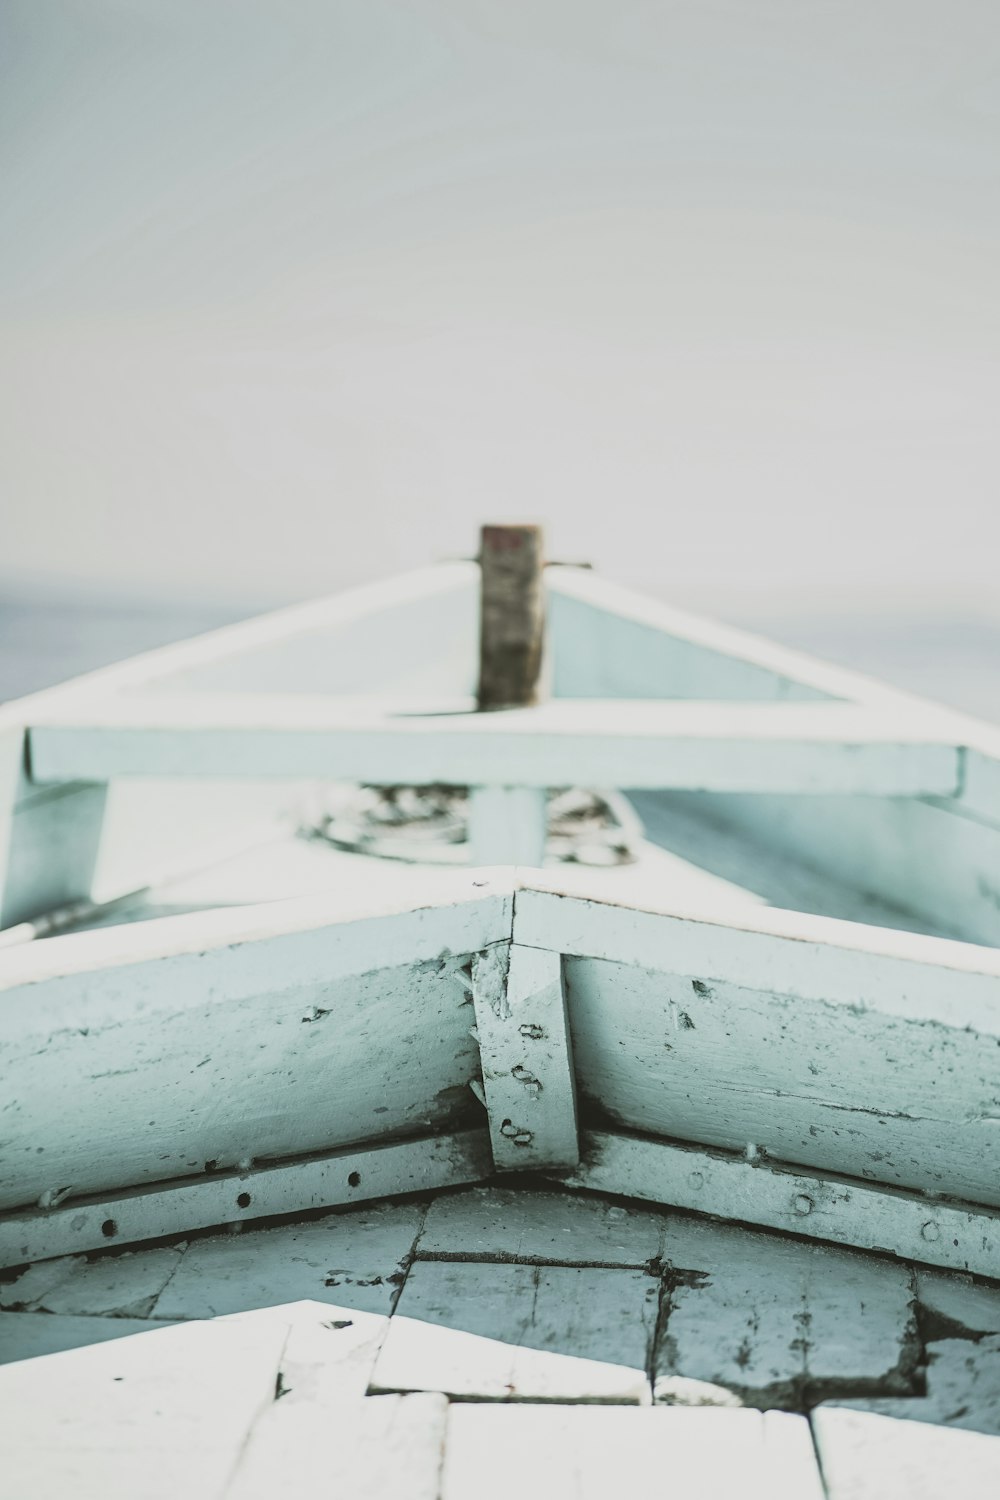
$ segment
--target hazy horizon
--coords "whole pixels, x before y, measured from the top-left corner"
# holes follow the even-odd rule
[[[988,3],[915,0],[569,4],[567,0],[415,0],[415,4],[164,0],[10,0],[2,13],[0,363],[3,381],[0,586],[239,603],[301,597],[472,550],[481,520],[540,519],[554,556],[592,560],[610,577],[733,619],[808,609],[1000,618],[995,582],[1000,454],[996,423],[1000,304],[994,294],[1000,237],[997,62],[1000,14]]]

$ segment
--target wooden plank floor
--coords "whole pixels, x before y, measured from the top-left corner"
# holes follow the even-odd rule
[[[317,1474],[332,1493],[453,1499],[469,1494],[606,1496],[614,1484],[684,1498],[743,1493],[836,1500],[957,1494],[977,1500],[1000,1491],[1000,1287],[893,1261],[592,1195],[488,1186],[168,1244],[39,1263],[0,1283],[0,1428],[20,1494],[264,1496],[316,1494]]]

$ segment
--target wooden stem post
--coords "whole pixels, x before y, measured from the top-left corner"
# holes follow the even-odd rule
[[[542,529],[535,525],[487,525],[481,529],[480,665],[477,701],[480,712],[529,706],[539,702],[545,623],[543,579],[544,541]],[[538,865],[543,862],[546,830],[546,790],[513,785],[470,788],[470,857],[474,864],[508,863]]]
[[[484,711],[527,706],[538,702],[544,629],[543,562],[543,535],[540,527],[531,525],[482,527],[480,559],[481,571],[479,710]]]

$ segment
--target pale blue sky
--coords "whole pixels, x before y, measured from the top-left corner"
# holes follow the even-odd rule
[[[992,0],[607,0],[3,0],[0,23],[1,577],[79,579],[94,586],[221,599],[311,593],[471,548],[480,519],[543,519],[556,555],[594,559],[609,574],[721,613],[858,602],[997,612],[1000,320],[1000,10]]]

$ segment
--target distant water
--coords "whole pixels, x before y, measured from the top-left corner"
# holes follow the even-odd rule
[[[784,643],[991,720],[1000,721],[1000,622],[952,617],[929,618],[847,613],[842,617],[792,612],[732,621]],[[0,700],[17,697],[134,654],[223,625],[253,611],[194,603],[101,602],[49,595],[42,600],[0,594]]]

